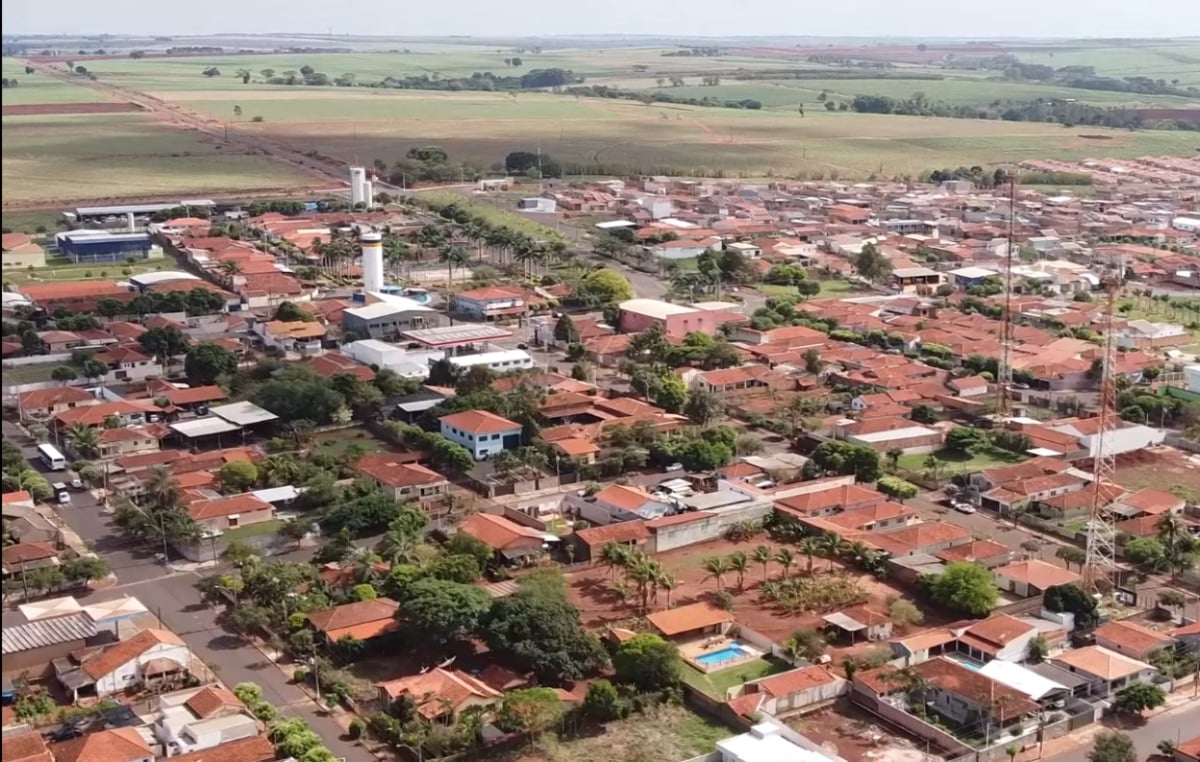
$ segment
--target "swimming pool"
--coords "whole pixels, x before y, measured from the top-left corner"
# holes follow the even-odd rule
[[[964,667],[972,671],[978,671],[982,668],[980,664],[968,658],[954,654],[948,654],[947,658]]]
[[[706,653],[694,657],[694,661],[705,666],[713,666],[736,660],[751,655],[739,642],[732,642],[731,644],[719,650]]]

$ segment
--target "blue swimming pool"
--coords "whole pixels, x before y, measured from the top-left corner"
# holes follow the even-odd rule
[[[720,650],[706,653],[695,657],[693,661],[706,666],[710,666],[717,665],[736,660],[749,655],[749,653],[739,642],[734,642]]]

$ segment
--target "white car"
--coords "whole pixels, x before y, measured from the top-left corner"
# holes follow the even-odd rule
[[[969,503],[963,502],[956,502],[953,506],[955,511],[965,514],[972,514],[976,513],[976,508]]]
[[[666,467],[665,470],[667,472],[678,472],[684,470],[683,464],[679,462],[675,462]]]

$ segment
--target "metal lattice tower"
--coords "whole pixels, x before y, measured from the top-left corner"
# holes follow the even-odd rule
[[[1004,311],[1002,317],[1000,343],[1000,355],[997,362],[996,389],[997,396],[995,413],[998,418],[1008,418],[1011,413],[1011,391],[1013,386],[1012,367],[1013,329],[1012,302],[1012,271],[1014,263],[1015,229],[1015,168],[1010,168],[1008,175],[1009,197],[1010,205],[1006,245],[1006,269],[1004,287]]]
[[[1088,592],[1103,592],[1113,584],[1116,570],[1115,551],[1116,540],[1115,515],[1110,511],[1104,498],[1104,485],[1113,483],[1116,466],[1110,432],[1116,428],[1116,346],[1114,334],[1115,303],[1120,281],[1119,276],[1109,276],[1107,284],[1107,293],[1104,311],[1104,327],[1099,418],[1093,456],[1093,494],[1087,539],[1084,581]]]

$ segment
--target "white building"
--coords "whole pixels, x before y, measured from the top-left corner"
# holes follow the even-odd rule
[[[445,357],[445,352],[441,350],[411,350],[374,339],[367,339],[349,343],[342,347],[342,352],[365,365],[391,370],[404,377],[423,379],[428,377],[430,364]]]
[[[832,755],[772,717],[767,716],[747,732],[721,741],[716,744],[720,762],[845,762],[840,758]]]
[[[449,358],[450,363],[460,370],[465,370],[473,367],[482,366],[499,373],[510,372],[516,370],[532,368],[534,365],[532,357],[525,350],[502,350],[472,355],[462,355]]]
[[[233,741],[258,736],[259,724],[242,703],[230,690],[217,685],[209,685],[161,695],[157,699],[158,717],[152,727],[153,734],[162,745],[168,758],[212,748]]]
[[[557,206],[556,200],[550,198],[538,197],[522,198],[518,201],[517,210],[536,213],[552,213],[556,212]]]

